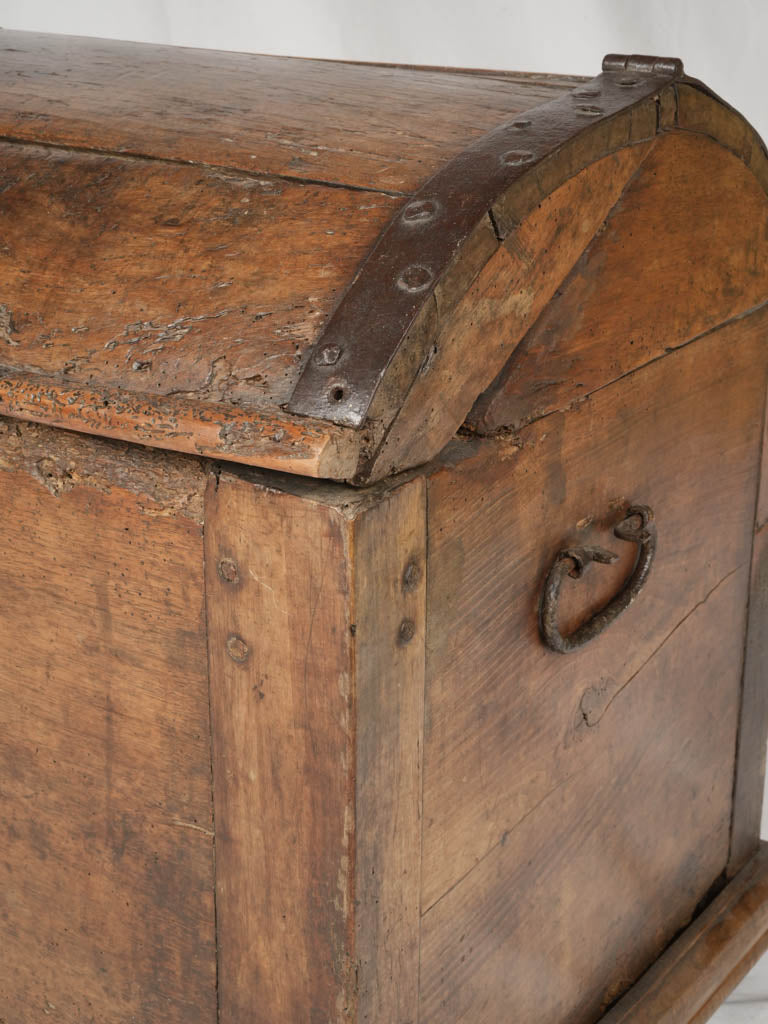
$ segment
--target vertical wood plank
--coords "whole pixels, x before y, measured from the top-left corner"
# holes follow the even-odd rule
[[[202,496],[206,480],[195,460],[152,453],[49,429],[0,421],[0,506],[3,524],[0,590],[0,1020],[13,1024],[216,1024],[216,998],[210,745],[203,577]]]
[[[768,530],[765,523],[768,517],[768,408],[764,406],[758,489],[756,504],[742,684],[740,716],[735,767],[730,848],[726,872],[729,878],[739,872],[758,847],[760,835],[768,732],[768,613]]]
[[[740,718],[736,760],[730,850],[727,874],[732,878],[754,853],[759,844],[766,759],[766,738],[768,734],[768,626],[768,525],[755,534],[754,541]]]
[[[351,957],[353,842],[354,818],[349,551],[350,523],[338,510],[227,475],[211,482],[206,498],[206,575],[212,710],[220,1024],[326,1024],[350,1020],[354,997],[354,967]]]
[[[357,809],[356,936],[359,977],[358,1022],[372,1024],[416,1024],[418,1009],[421,819],[421,774],[424,692],[426,603],[426,516],[424,479],[416,479],[391,493],[358,519],[355,542],[357,737]]]

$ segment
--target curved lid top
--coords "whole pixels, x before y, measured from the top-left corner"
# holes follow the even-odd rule
[[[0,38],[0,253],[4,268],[0,298],[0,412],[156,445],[330,478],[370,478],[375,455],[434,345],[430,310],[451,308],[524,213],[563,180],[600,156],[648,138],[664,127],[658,116],[660,97],[682,74],[681,62],[651,58],[607,58],[604,73],[591,83],[565,77],[353,64],[217,52],[2,31]],[[434,432],[433,453],[440,449],[469,409]],[[511,215],[510,189],[519,197]]]

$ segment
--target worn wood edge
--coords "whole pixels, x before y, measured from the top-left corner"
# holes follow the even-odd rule
[[[67,385],[56,379],[0,367],[0,415],[167,450],[203,456],[306,476],[344,480],[354,476],[361,436],[357,432],[325,422],[290,416],[278,410],[269,414],[234,406],[219,407],[214,404],[103,388],[94,389]]]
[[[768,943],[768,843],[763,842],[751,860],[672,944],[615,1006],[601,1018],[599,1024],[688,1024],[706,1020],[743,976]]]
[[[705,86],[691,85],[688,80],[681,84],[670,84],[639,106],[620,113],[601,125],[605,137],[595,150],[596,137],[581,133],[514,184],[495,204],[489,214],[504,237],[514,232],[530,211],[588,165],[629,145],[636,145],[670,131],[685,131],[708,136],[738,157],[753,174],[768,195],[768,155],[758,134],[740,114],[709,92]],[[377,465],[377,460],[396,421],[407,408],[409,393],[415,379],[414,374],[394,413],[389,401],[389,417],[375,399],[371,407],[371,422],[365,425],[368,436],[362,449],[356,482],[375,480],[390,471],[387,464]],[[402,350],[414,349],[411,365],[421,359],[416,374],[423,373],[431,352],[438,343],[443,320],[435,317],[433,305],[425,304],[402,342]],[[465,278],[467,291],[482,270],[482,265]],[[442,438],[443,446],[461,425],[458,421]],[[433,458],[441,448],[440,442],[436,442],[425,459]],[[398,352],[399,363],[393,372],[401,372],[403,356]],[[461,262],[461,249],[454,259],[453,268]],[[389,453],[388,465],[395,461],[398,453]],[[387,387],[383,384],[381,394],[387,398]],[[409,462],[403,462],[398,469],[409,468]]]
[[[258,1019],[307,1019],[319,1013],[332,1022],[356,1020],[357,976],[355,961],[355,661],[352,617],[354,525],[332,505],[309,502],[287,491],[261,487],[238,474],[211,473],[206,494],[205,565],[212,732],[218,992],[220,1024],[236,1024],[258,1010]]]
[[[768,691],[764,683],[768,670],[768,533],[765,529],[764,514],[768,489],[768,441],[768,375],[766,375],[760,448],[758,452],[757,487],[754,513],[749,594],[747,601],[747,619],[745,631],[739,718],[735,759],[729,856],[726,873],[731,878],[742,868],[759,844],[765,783],[766,747],[768,740]]]
[[[427,556],[426,481],[417,476],[357,513],[353,526],[353,593],[356,774],[355,789],[355,953],[358,1021],[416,1021],[418,1016],[421,907],[422,772],[426,650],[426,590]]]
[[[768,739],[768,689],[765,684],[768,667],[768,529],[756,525],[752,550],[750,586],[748,599],[740,711],[735,762],[729,859],[726,870],[728,877],[733,877],[743,866],[759,844],[766,762],[766,743]]]
[[[700,81],[688,77],[681,80],[675,87],[677,95],[677,128],[706,135],[740,158],[768,194],[768,152],[764,141],[756,130],[744,116]]]
[[[138,507],[143,514],[156,517],[175,516],[186,517],[202,527],[204,519],[203,502],[208,472],[203,460],[174,452],[147,449],[123,442],[68,431],[0,416],[0,470],[24,471],[56,497],[78,487],[87,487],[106,494],[118,488],[141,497]]]
[[[414,378],[368,469],[372,480],[380,479],[404,465],[419,464],[435,455],[435,435],[446,442],[454,435],[456,422],[467,424],[469,416],[478,408],[477,395],[484,395],[557,290],[561,287],[637,174],[656,143],[654,138],[616,150],[580,169],[535,203],[528,194],[521,211],[503,241],[463,293],[446,310],[441,309],[425,367]],[[581,187],[605,197],[600,210],[588,210],[576,224],[585,225],[589,216],[589,230],[572,246],[557,226],[548,231],[547,217],[581,204],[574,196],[561,196],[569,187]],[[579,179],[608,161],[618,162],[615,189]],[[506,256],[507,296],[500,296],[494,282],[494,267],[502,256]],[[538,266],[547,266],[545,278],[526,283]],[[462,355],[464,337],[471,338],[470,351]],[[561,259],[556,252],[561,244],[569,256]],[[477,346],[478,331],[487,344]],[[547,207],[560,196],[560,206]],[[463,372],[454,372],[458,364]]]

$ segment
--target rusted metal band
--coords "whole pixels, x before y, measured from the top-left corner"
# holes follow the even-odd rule
[[[384,231],[330,319],[324,333],[310,353],[286,409],[293,414],[309,416],[343,425],[361,428],[378,386],[409,328],[462,244],[496,201],[515,182],[580,132],[644,101],[683,74],[682,62],[671,58],[607,56],[603,73],[562,97],[531,110],[494,129],[447,163],[406,203]]]

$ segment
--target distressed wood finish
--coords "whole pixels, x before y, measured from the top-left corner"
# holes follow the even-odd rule
[[[600,1024],[701,1024],[709,1019],[728,994],[768,948],[768,847],[763,843],[737,876],[700,916],[614,1008],[601,1018]]]
[[[505,444],[501,461],[498,444],[435,476],[430,483],[430,608],[424,791],[422,1020],[495,1022],[511,999],[524,1019],[589,1021],[636,977],[686,921],[727,863],[745,612],[765,375],[765,312],[667,356],[593,396],[573,413],[548,416]],[[625,547],[608,532],[629,502],[646,502],[657,512],[659,558],[637,606],[585,650],[565,658],[548,652],[537,639],[537,603],[542,583],[557,549],[574,540],[619,550]],[[562,617],[564,630],[603,604],[629,570],[625,560],[612,571],[600,565],[573,590]],[[640,856],[649,829],[657,838],[655,855]],[[555,973],[546,985],[541,971],[547,962]],[[610,970],[611,950],[625,951]],[[667,765],[662,779],[652,780],[659,764]]]
[[[767,944],[766,852],[758,837],[768,721],[768,420],[768,154],[748,124],[670,58],[608,56],[596,79],[310,61],[0,32],[0,501],[5,541],[0,559],[0,1024],[573,1024],[701,1024]],[[653,509],[654,562],[633,602],[625,585],[647,567],[621,526],[634,505]],[[625,611],[585,645],[561,654],[554,640],[604,616],[608,604]],[[553,564],[564,568],[555,613],[540,600]]]
[[[349,529],[338,511],[266,490],[226,475],[211,482],[207,506],[206,557],[212,708],[214,800],[217,829],[217,916],[220,1018],[222,1023],[343,1020],[354,1004],[354,966],[352,958],[354,843],[354,737],[349,594]]]
[[[670,246],[650,284],[673,298],[716,284],[706,316],[679,309],[679,327],[718,323],[751,289],[733,284],[743,269],[759,292],[764,246],[753,246],[768,169],[765,152],[750,126],[696,83],[682,81],[680,61],[612,58],[595,81],[308,61],[2,32],[0,127],[4,288],[0,300],[0,414],[293,473],[363,483],[433,459],[461,425],[481,389],[493,386],[468,418],[477,433],[508,427],[562,402],[567,392],[603,382],[593,336],[578,343],[597,366],[569,365],[570,348],[522,384],[516,358],[505,371],[502,365],[539,314],[552,320],[559,303],[544,307],[602,223],[598,179],[613,201],[652,141],[663,136],[644,175],[646,203],[617,234],[638,236],[645,216],[661,238],[688,233],[681,250]],[[711,218],[698,216],[701,202],[717,215],[704,240],[719,257],[693,263],[698,277],[678,291],[675,261],[699,252]],[[557,194],[591,214],[569,221],[556,214]],[[674,151],[667,134],[686,136],[688,150]],[[522,347],[542,351],[535,326]],[[732,222],[747,200],[750,209],[734,229]],[[620,347],[624,370],[634,364]],[[523,393],[510,406],[510,387]]]
[[[420,807],[425,615],[425,539],[424,484],[417,479],[371,507],[349,511],[226,475],[210,482],[207,503],[206,560],[213,730],[220,1021],[224,1024],[288,1021],[413,1020],[418,1000],[419,878]]]
[[[518,426],[563,407],[650,360],[768,299],[768,246],[764,243],[768,224],[768,199],[762,187],[738,158],[709,138],[674,132],[659,139],[637,175],[630,182],[604,226],[584,252],[564,286],[522,342],[498,380],[476,404],[468,420],[481,433]]]
[[[0,505],[3,517],[3,554],[0,563],[0,615],[4,653],[0,663],[0,828],[4,853],[0,867],[0,1018],[22,1024],[147,1020],[163,1024],[211,1024],[216,1014],[215,928],[213,898],[213,840],[205,628],[202,577],[202,471],[195,462],[0,420]]]
[[[595,234],[599,231],[630,177],[637,172],[653,143],[641,143],[596,161],[557,188],[529,213],[488,260],[452,309],[439,302],[440,326],[430,323],[431,348],[425,365],[411,387],[370,469],[373,478],[389,475],[402,465],[419,465],[444,446],[455,431],[455,425],[464,421],[478,395],[491,383],[531,324],[537,319]]]
[[[515,74],[507,72],[452,73],[443,69],[343,63],[6,31],[0,37],[2,97],[0,135],[55,145],[103,150],[233,168],[258,176],[270,175],[340,184],[368,191],[412,192],[429,175],[478,136],[519,113],[569,91],[583,80],[573,76]]]

